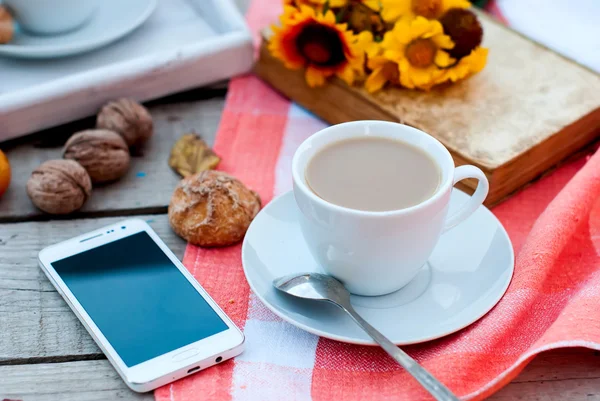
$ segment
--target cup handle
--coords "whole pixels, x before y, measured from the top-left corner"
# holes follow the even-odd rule
[[[458,225],[476,211],[479,206],[483,203],[489,191],[489,183],[484,173],[477,167],[470,165],[464,165],[455,168],[453,185],[462,180],[468,178],[474,178],[479,181],[476,190],[468,201],[456,212],[447,219],[443,228],[442,233]]]

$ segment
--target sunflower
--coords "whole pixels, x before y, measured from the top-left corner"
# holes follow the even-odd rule
[[[487,48],[477,47],[468,55],[460,59],[456,64],[451,66],[446,69],[446,79],[454,82],[466,78],[479,72],[485,67],[487,60],[488,50]]]
[[[394,28],[385,35],[382,44],[384,57],[397,63],[399,67],[401,85],[408,88],[428,89],[437,84],[447,79],[445,68],[455,62],[444,49],[451,49],[454,45],[450,37],[444,34],[441,23],[435,20],[431,20],[418,16],[413,21],[401,20],[395,24]]]
[[[269,49],[273,56],[281,60],[287,68],[292,69],[306,68],[305,77],[307,82],[310,87],[323,85],[326,78],[335,75],[341,78],[349,85],[353,83],[357,74],[361,74],[364,70],[364,56],[365,52],[358,37],[348,30],[345,24],[337,24],[333,12],[329,11],[324,14],[318,13],[312,8],[303,5],[299,9],[287,6],[281,18],[282,27],[272,26],[274,33],[269,42]]]
[[[390,22],[394,22],[401,18],[411,19],[420,16],[430,19],[436,19],[441,17],[447,11],[452,8],[469,8],[472,4],[467,0],[381,0],[382,8],[381,14],[384,20]]]

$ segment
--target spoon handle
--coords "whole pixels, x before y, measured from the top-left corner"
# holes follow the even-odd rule
[[[342,307],[364,331],[375,341],[393,358],[413,376],[436,400],[443,401],[458,401],[459,399],[446,387],[421,366],[412,358],[367,322],[349,305]]]

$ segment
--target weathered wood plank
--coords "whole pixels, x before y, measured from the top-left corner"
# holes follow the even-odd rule
[[[0,399],[5,399],[28,401],[103,401],[110,400],[149,401],[154,399],[153,393],[139,394],[129,390],[107,360],[102,361],[83,361],[62,363],[10,366],[0,366]]]
[[[123,219],[115,218],[81,219],[82,220],[0,224],[0,364],[12,364],[17,363],[97,358],[101,354],[98,348],[66,304],[54,289],[38,266],[37,253],[46,246]],[[169,227],[166,215],[139,216],[148,222],[178,257],[182,258],[186,243],[174,234]]]
[[[600,378],[600,352],[584,348],[566,348],[545,352],[535,357],[529,364],[513,381],[514,383],[519,382],[531,382],[538,381],[582,379],[587,378],[596,379]],[[597,391],[600,393],[600,386]]]
[[[115,399],[132,400],[141,400],[152,399],[150,394],[140,395],[129,390],[106,360],[99,361],[82,361],[62,363],[10,366],[0,366],[0,398],[9,398],[27,401],[42,401],[59,399],[63,401],[75,400],[80,401]],[[599,357],[588,350],[578,350],[569,355],[570,350],[562,350],[539,355],[523,372],[520,377],[537,377],[541,372],[546,379],[542,381],[514,381],[489,399],[491,400],[554,401],[584,400],[591,401],[600,401],[600,370],[596,364],[596,374],[585,373],[579,366],[583,360],[590,362]],[[553,373],[542,373],[545,368]]]
[[[222,112],[224,98],[220,96],[210,99],[174,104],[150,104],[150,109],[155,125],[155,134],[143,149],[142,154],[133,157],[131,167],[127,175],[117,182],[94,188],[92,196],[80,212],[68,217],[75,218],[91,214],[96,215],[112,215],[121,214],[125,211],[136,209],[135,214],[165,212],[172,192],[180,177],[171,170],[167,163],[170,150],[175,140],[185,133],[194,131],[200,134],[209,144],[213,143]],[[25,189],[27,181],[33,169],[46,160],[61,157],[62,144],[74,130],[91,127],[93,120],[63,127],[64,135],[53,133],[51,138],[43,138],[42,143],[33,143],[27,140],[3,145],[3,149],[9,158],[13,173],[13,180],[8,190],[0,200],[0,221],[22,221],[34,219],[49,219],[51,216],[45,215],[34,207],[28,198]]]
[[[512,382],[495,394],[487,399],[491,401],[578,401],[584,400],[587,401],[600,401],[600,378],[585,379],[560,380],[537,382]]]

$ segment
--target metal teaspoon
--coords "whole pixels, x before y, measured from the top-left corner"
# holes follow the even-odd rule
[[[303,273],[305,274],[294,275],[277,278],[273,282],[274,287],[278,290],[295,297],[300,298],[333,303],[344,311],[375,341],[393,358],[415,378],[436,400],[445,401],[455,401],[459,400],[454,394],[413,359],[367,322],[355,311],[350,302],[350,294],[341,282],[330,276],[317,273]]]

